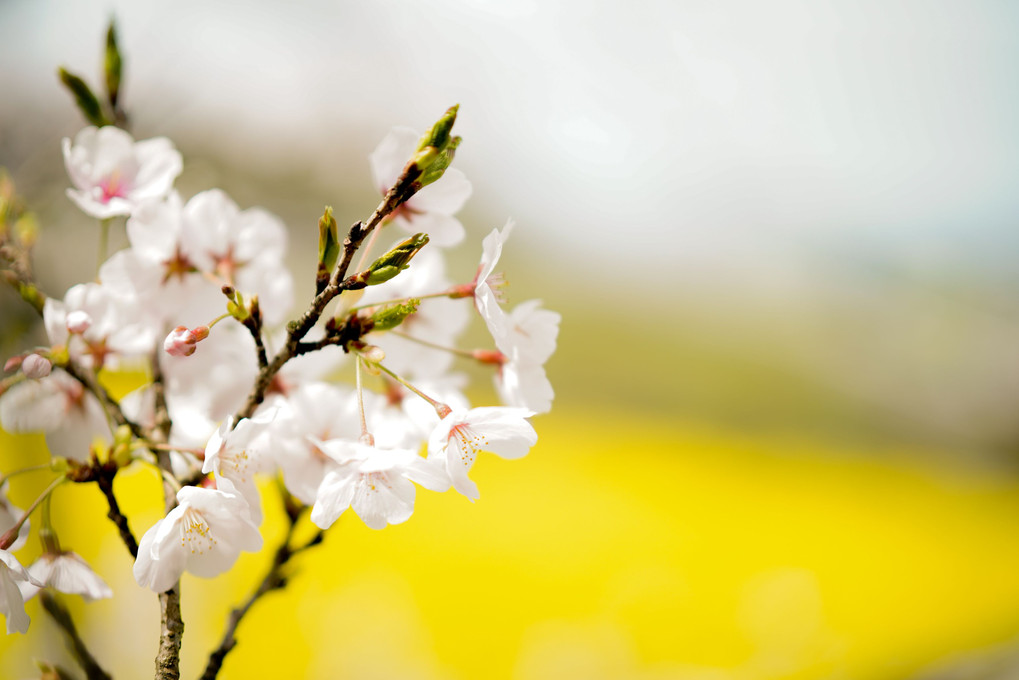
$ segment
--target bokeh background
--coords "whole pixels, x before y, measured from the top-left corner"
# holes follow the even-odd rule
[[[540,443],[523,461],[481,460],[475,469],[482,500],[422,493],[411,522],[376,533],[345,517],[322,548],[300,559],[290,587],[255,606],[220,677],[785,679],[1019,678],[1019,295],[1018,9],[1006,2],[555,0],[199,1],[162,2],[7,0],[0,4],[0,159],[36,212],[43,230],[36,261],[44,288],[55,295],[94,274],[96,226],[68,201],[58,142],[83,126],[54,73],[63,64],[97,84],[105,24],[115,14],[126,58],[124,95],[137,138],[168,135],[184,153],[183,196],[219,185],[243,207],[261,204],[291,226],[290,261],[306,294],[322,205],[334,205],[341,224],[354,222],[375,205],[366,157],[392,125],[426,126],[453,102],[461,103],[459,166],[474,183],[474,196],[461,215],[470,235],[451,266],[471,276],[483,236],[512,216],[519,222],[505,256],[512,303],[537,296],[564,315],[559,349],[547,368],[558,393],[554,411],[536,420]],[[87,556],[117,592],[114,600],[71,607],[101,662],[121,678],[149,674],[158,630],[156,599],[136,586],[96,489],[62,489],[54,507],[63,542]],[[196,676],[230,609],[256,583],[270,556],[246,554],[226,578],[184,580],[184,676]],[[62,642],[36,603],[31,631],[0,640],[0,677],[29,677],[36,657],[69,664]],[[159,517],[158,481],[140,470],[117,482],[137,535]],[[5,357],[32,344],[31,316],[8,290],[0,292]],[[2,435],[0,470],[46,459],[41,437]],[[270,485],[265,499],[267,545],[282,527]],[[10,497],[24,508],[46,482],[16,482]]]

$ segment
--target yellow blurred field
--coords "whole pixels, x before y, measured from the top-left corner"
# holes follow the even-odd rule
[[[855,678],[908,678],[963,651],[1006,641],[1019,621],[1019,485],[984,474],[917,464],[923,452],[839,451],[806,441],[756,438],[693,423],[663,423],[607,412],[564,411],[538,420],[540,444],[521,462],[483,457],[473,471],[483,495],[475,505],[458,495],[419,492],[415,515],[408,523],[376,533],[350,513],[333,528],[325,545],[297,560],[289,589],[260,602],[239,629],[239,642],[220,677],[485,678],[679,678],[688,679]],[[157,599],[132,582],[129,557],[107,521],[101,495],[93,488],[62,488],[54,506],[62,542],[82,552],[115,588],[115,599],[88,605],[70,603],[100,661],[118,677],[143,677],[150,672],[157,634]],[[228,576],[209,582],[186,576],[182,587],[186,628],[183,677],[195,677],[222,629],[226,611],[257,582],[270,553],[243,556]],[[1,677],[28,677],[35,657],[70,663],[38,603],[31,603],[31,632],[2,638]],[[156,475],[140,468],[117,479],[124,507],[138,536],[159,516]],[[0,467],[11,470],[20,459],[43,460],[41,437],[3,437]],[[266,546],[272,546],[283,524],[273,487],[264,485]],[[15,484],[11,498],[23,508],[46,481],[43,473]],[[20,556],[39,551],[34,542]]]

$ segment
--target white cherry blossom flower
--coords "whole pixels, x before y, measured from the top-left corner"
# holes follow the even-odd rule
[[[489,331],[497,343],[507,333],[507,316],[500,306],[502,299],[501,288],[504,284],[501,274],[494,271],[501,255],[503,245],[508,238],[514,226],[514,222],[510,219],[501,231],[493,230],[483,241],[483,253],[475,279],[474,300],[476,308],[488,327]]]
[[[409,234],[423,232],[429,235],[431,245],[441,247],[455,246],[462,241],[465,233],[462,225],[453,215],[459,211],[471,194],[472,186],[461,171],[455,168],[447,168],[440,179],[424,187],[395,211],[391,217],[392,221]],[[369,158],[375,187],[384,195],[395,184],[406,164],[412,157],[420,137],[414,130],[403,127],[395,127],[379,144]]]
[[[520,360],[520,350],[514,349],[512,355],[500,366],[495,378],[495,385],[504,404],[508,406],[522,407],[532,411],[536,414],[547,413],[551,408],[554,391],[542,364]]]
[[[141,201],[166,196],[182,169],[182,157],[169,140],[162,137],[137,142],[125,131],[113,126],[99,128],[91,127],[79,131],[72,146],[71,139],[63,139],[63,150],[65,165],[74,188],[67,190],[67,195],[87,214],[102,219],[120,215],[129,215]]]
[[[428,458],[442,460],[454,486],[458,491],[472,500],[480,498],[476,484],[467,477],[479,452],[488,451],[507,459],[513,459],[523,457],[537,441],[537,434],[526,418],[535,414],[528,409],[508,407],[480,407],[468,410],[452,410],[441,420],[432,432],[428,444]]]
[[[125,298],[115,295],[109,287],[94,283],[77,284],[68,290],[63,301],[47,298],[43,311],[44,324],[50,341],[53,345],[67,345],[71,357],[89,367],[97,369],[107,366],[116,367],[120,358],[136,358],[145,356],[154,348],[156,336],[151,328],[138,322],[139,312]],[[88,323],[82,323],[82,313],[88,318]]]
[[[7,635],[15,632],[26,633],[30,624],[30,620],[25,610],[23,597],[20,587],[20,583],[31,583],[36,586],[40,585],[8,550],[0,549],[0,612],[5,616]]]
[[[368,527],[381,530],[388,524],[397,524],[406,521],[412,514],[416,491],[413,481],[431,490],[444,491],[450,487],[450,480],[440,465],[428,461],[410,449],[382,449],[360,442],[341,440],[320,442],[320,447],[334,460],[320,486],[310,517],[311,521],[324,530],[329,528],[350,506]]]
[[[497,346],[505,354],[510,355],[516,350],[519,354],[519,360],[532,364],[544,364],[555,351],[561,315],[549,310],[541,309],[541,300],[534,299],[519,304],[507,315],[505,333],[496,339]]]
[[[561,315],[540,308],[541,300],[530,300],[519,305],[507,316],[503,335],[496,338],[497,345],[506,357],[495,378],[496,386],[504,403],[509,406],[524,407],[538,413],[544,413],[550,410],[554,393],[543,366],[555,349]]]
[[[81,595],[86,602],[113,597],[113,592],[103,579],[76,553],[68,551],[56,553],[46,552],[28,568],[28,572],[38,583],[24,582],[20,585],[25,600],[31,599],[42,587],[50,587],[62,593]]]
[[[272,471],[272,461],[268,453],[269,439],[266,427],[276,416],[277,410],[273,409],[242,420],[233,428],[233,416],[223,422],[207,443],[202,474],[215,473],[217,481],[227,478],[249,504],[252,521],[257,525],[261,524],[262,516],[261,502],[254,478],[255,473]]]
[[[251,520],[247,502],[225,480],[217,483],[221,488],[184,487],[177,494],[178,505],[148,530],[142,537],[133,570],[137,583],[156,592],[163,592],[171,588],[185,571],[204,578],[211,578],[229,569],[238,558],[240,551],[256,552],[262,548],[262,538],[257,527]]]
[[[88,459],[91,444],[96,437],[108,441],[112,439],[107,421],[101,406],[95,396],[85,390],[79,382],[62,370],[54,369],[49,376],[38,380],[26,380],[16,384],[0,397],[0,422],[7,431],[17,433],[45,432],[47,445],[52,454],[84,461]]]

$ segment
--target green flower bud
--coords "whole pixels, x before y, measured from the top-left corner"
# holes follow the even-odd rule
[[[457,147],[461,141],[461,137],[455,137],[450,134],[456,119],[459,105],[455,105],[447,110],[443,116],[420,138],[412,164],[419,170],[420,174],[415,182],[419,188],[432,183],[440,178],[452,161]]]
[[[380,310],[375,312],[370,318],[373,330],[384,331],[393,329],[402,324],[405,319],[416,312],[421,300],[416,298],[411,298],[406,302],[387,306]]]
[[[368,276],[365,281],[366,285],[377,285],[393,278],[409,266],[409,263],[416,253],[428,243],[429,237],[423,233],[418,233],[404,241],[372,263],[368,270]]]

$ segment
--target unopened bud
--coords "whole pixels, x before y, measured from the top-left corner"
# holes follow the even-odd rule
[[[24,359],[24,355],[18,355],[9,358],[5,363],[4,368],[4,372],[9,372],[18,369],[21,365]]]
[[[40,379],[49,375],[52,369],[52,363],[46,358],[34,353],[25,357],[21,364],[21,369],[25,376],[32,379]]]
[[[67,314],[66,319],[66,326],[68,331],[73,334],[81,334],[87,331],[91,326],[92,320],[89,314],[82,310],[75,310]]]
[[[481,349],[473,351],[472,356],[481,363],[485,363],[497,365],[501,365],[507,362],[507,357],[501,352],[497,350],[484,350]]]
[[[416,298],[411,298],[405,303],[401,303],[387,306],[373,314],[370,318],[372,330],[387,331],[397,327],[405,321],[407,317],[415,313],[421,301]]]
[[[383,361],[386,355],[384,350],[381,347],[373,345],[367,345],[361,352],[361,356],[367,361],[371,363],[379,363]]]
[[[196,350],[196,343],[209,336],[209,328],[201,326],[191,330],[184,326],[178,326],[169,333],[164,341],[164,350],[172,356],[184,357],[191,356]]]
[[[461,142],[461,138],[450,134],[458,113],[458,104],[447,110],[443,116],[419,140],[415,155],[412,161],[420,173],[415,181],[421,188],[432,183],[440,178],[453,160],[455,150]]]
[[[368,270],[367,285],[376,285],[392,279],[409,266],[411,260],[429,241],[427,234],[419,233],[402,242],[372,263]]]

